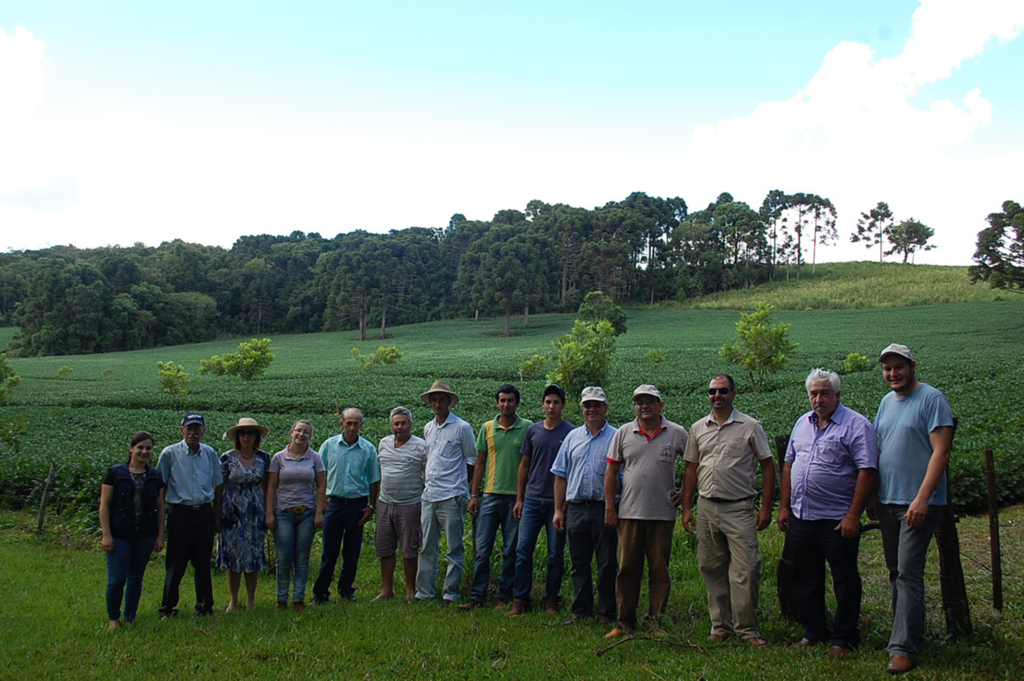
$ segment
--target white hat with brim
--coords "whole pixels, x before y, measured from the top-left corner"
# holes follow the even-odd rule
[[[230,440],[234,440],[235,433],[239,430],[246,429],[251,429],[259,431],[262,437],[266,437],[269,431],[267,427],[259,425],[255,419],[244,417],[239,419],[237,424],[229,428],[223,435],[223,439]]]
[[[436,380],[432,385],[430,389],[420,395],[420,399],[425,403],[429,404],[429,397],[431,394],[440,393],[446,394],[451,396],[451,405],[453,406],[458,404],[459,400],[459,396],[451,390],[449,385],[447,382],[440,380]]]

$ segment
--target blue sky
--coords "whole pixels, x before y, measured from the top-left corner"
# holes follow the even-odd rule
[[[636,192],[683,198],[695,210],[725,191],[757,208],[769,189],[817,193],[832,199],[839,212],[840,245],[818,250],[821,260],[866,259],[873,253],[847,241],[860,213],[885,200],[899,219],[916,218],[936,229],[936,250],[918,255],[918,262],[967,265],[986,215],[1020,195],[1024,148],[1024,2],[934,0],[743,2],[227,2],[0,2],[0,149],[0,249],[18,249],[70,243],[82,247],[175,239],[228,246],[243,234],[399,229],[411,226],[443,226],[457,211],[478,220],[537,198],[591,208]]]

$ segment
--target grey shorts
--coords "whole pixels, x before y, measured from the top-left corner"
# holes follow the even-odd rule
[[[400,543],[403,558],[412,559],[417,557],[421,546],[421,503],[396,505],[378,501],[377,506],[375,544],[377,558],[394,556]]]

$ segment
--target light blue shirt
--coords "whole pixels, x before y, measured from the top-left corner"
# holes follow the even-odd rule
[[[819,429],[817,415],[813,410],[805,414],[795,423],[784,461],[791,464],[790,479],[790,504],[793,513],[802,520],[842,519],[850,510],[860,469],[878,469],[877,439],[873,426],[867,418],[839,403],[825,427]]]
[[[198,452],[193,453],[184,440],[166,447],[161,451],[157,466],[167,484],[165,496],[167,503],[194,506],[210,503],[214,500],[214,488],[223,484],[222,471],[218,455],[210,446],[200,443]]]
[[[347,498],[369,497],[370,485],[380,481],[380,468],[377,450],[371,442],[360,436],[355,444],[350,445],[344,441],[343,434],[339,434],[323,442],[319,451],[327,473],[326,492],[328,496]]]
[[[613,439],[617,429],[606,422],[597,435],[592,435],[585,425],[575,428],[566,435],[559,449],[550,472],[567,480],[566,500],[570,502],[604,501],[604,479],[607,466],[607,456]],[[616,501],[618,502],[621,492],[622,467],[620,467],[617,485]]]
[[[900,398],[893,390],[882,398],[875,421],[875,426],[879,439],[879,502],[887,504],[910,505],[916,497],[925,476],[933,450],[929,435],[938,427],[953,427],[952,410],[945,396],[934,387],[922,382],[910,395]],[[945,473],[929,501],[929,505],[947,505],[947,481]]]
[[[424,436],[427,446],[427,459],[425,475],[425,487],[422,497],[422,501],[437,502],[456,497],[469,497],[469,483],[467,465],[475,465],[477,453],[473,429],[468,423],[450,412],[444,423],[439,425],[436,418],[430,420],[424,427]]]

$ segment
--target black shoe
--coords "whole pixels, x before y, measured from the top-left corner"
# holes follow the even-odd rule
[[[353,594],[345,594],[341,596],[342,599],[348,602],[357,602],[357,597]]]
[[[318,605],[323,605],[329,603],[329,596],[314,596],[312,600],[311,599],[311,604]]]
[[[173,617],[177,617],[180,611],[176,608],[160,608],[158,611],[161,619],[167,619]]]

